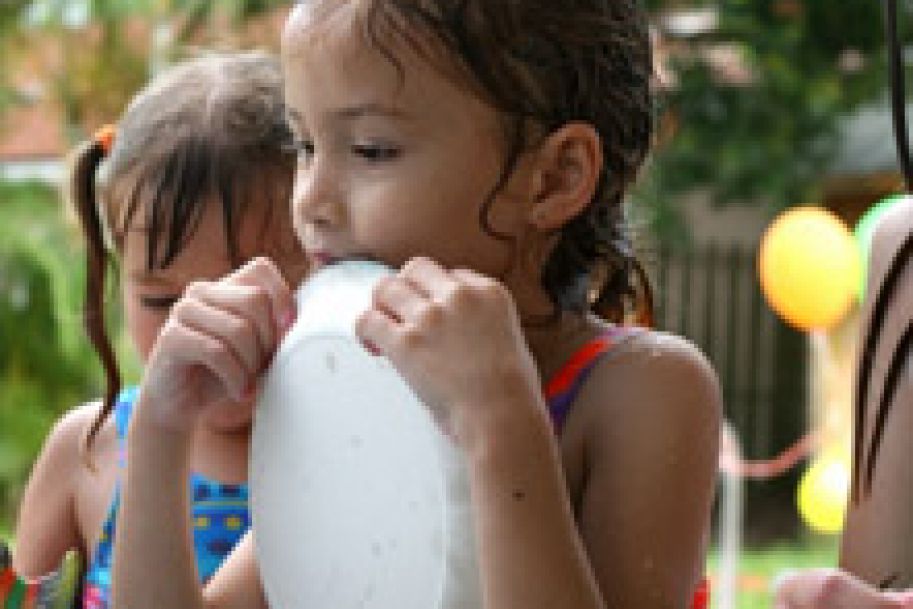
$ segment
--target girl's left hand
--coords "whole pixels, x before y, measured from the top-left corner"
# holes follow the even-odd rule
[[[525,341],[514,302],[506,288],[496,281],[467,270],[447,270],[429,259],[415,258],[406,263],[399,272],[381,281],[375,288],[372,305],[358,320],[356,332],[369,349],[387,356],[423,402],[429,407],[443,429],[465,448],[485,431],[485,426],[507,412],[499,406],[514,408],[519,404],[539,404],[543,401],[537,369]]]

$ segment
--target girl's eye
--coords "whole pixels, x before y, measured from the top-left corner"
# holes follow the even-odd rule
[[[393,146],[380,144],[360,144],[352,146],[352,151],[357,155],[362,157],[366,160],[372,162],[378,162],[394,160],[399,156],[401,152],[399,148]]]
[[[178,296],[170,295],[164,295],[160,296],[140,296],[140,303],[146,308],[158,311],[168,311],[176,303],[179,298]]]

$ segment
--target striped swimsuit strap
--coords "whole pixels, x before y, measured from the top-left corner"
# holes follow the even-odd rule
[[[582,345],[546,384],[544,388],[544,393],[556,433],[560,434],[563,429],[566,419],[581,388],[598,361],[620,343],[629,338],[643,332],[642,328],[614,326]]]

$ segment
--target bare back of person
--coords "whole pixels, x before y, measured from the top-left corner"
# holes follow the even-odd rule
[[[875,586],[896,589],[913,587],[913,455],[910,433],[913,428],[913,376],[908,353],[900,356],[906,358],[887,417],[874,471],[870,494],[862,494],[850,503],[843,537],[840,562],[842,567]],[[913,267],[908,260],[899,278],[898,286],[890,300],[874,353],[870,385],[866,402],[864,431],[861,436],[863,455],[868,455],[891,361],[897,351],[899,339],[907,329],[913,312]],[[880,225],[873,240],[866,303],[863,313],[864,333],[868,332],[875,301],[891,263],[904,241],[913,229],[913,202],[907,200],[893,208]],[[857,465],[864,476],[867,459]]]

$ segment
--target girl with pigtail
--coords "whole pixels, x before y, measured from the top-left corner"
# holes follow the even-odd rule
[[[272,342],[292,324],[292,302],[284,286],[301,282],[307,265],[291,227],[288,208],[295,159],[287,152],[290,136],[285,122],[281,72],[277,60],[263,52],[207,55],[169,68],[135,96],[116,127],[104,129],[75,151],[69,190],[86,238],[87,266],[84,326],[104,365],[107,381],[104,398],[73,409],[58,420],[36,462],[21,505],[16,535],[18,541],[13,566],[21,577],[37,577],[55,569],[69,549],[76,549],[87,566],[80,605],[86,609],[111,607],[111,563],[128,454],[125,443],[135,403],[145,389],[124,386],[105,326],[105,280],[112,266],[117,270],[127,329],[141,359],[147,362],[180,297],[193,294],[203,306],[218,306],[221,327],[243,326],[245,311],[258,310],[270,319],[260,329]],[[189,510],[174,525],[193,532],[194,560],[186,566],[186,578],[207,582],[249,528],[246,481],[252,394],[240,388],[192,423],[193,449],[181,481],[184,491],[190,493]],[[187,320],[198,341],[207,341],[208,325]],[[159,372],[151,386],[170,385],[181,380]],[[194,381],[205,386],[216,381],[198,373]],[[183,391],[192,398],[197,389],[188,382]],[[231,278],[212,288],[213,283],[231,273]]]

